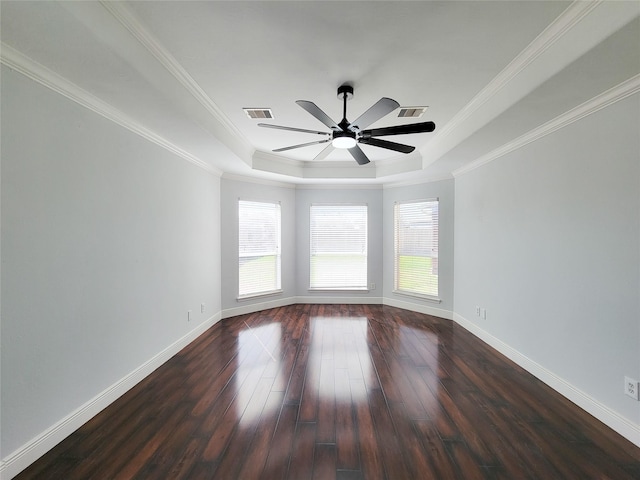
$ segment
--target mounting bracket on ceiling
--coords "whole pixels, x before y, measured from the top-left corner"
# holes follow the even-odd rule
[[[337,98],[342,101],[345,97],[344,96],[346,93],[346,100],[351,100],[353,96],[354,92],[353,86],[345,84],[345,85],[340,86],[337,91]]]

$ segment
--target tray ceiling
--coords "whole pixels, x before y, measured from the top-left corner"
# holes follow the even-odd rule
[[[638,2],[298,2],[2,2],[2,62],[31,77],[212,171],[297,183],[383,183],[451,177],[452,172],[638,73],[638,43],[625,44],[619,37],[638,35]],[[294,103],[301,99],[312,101],[338,122],[343,114],[335,89],[346,81],[352,84],[356,92],[347,109],[352,120],[383,96],[395,99],[404,107],[429,106],[421,119],[399,118],[396,110],[371,127],[398,125],[430,120],[436,122],[436,132],[393,137],[389,140],[416,146],[416,152],[406,155],[370,146],[362,147],[373,163],[360,168],[344,150],[336,150],[322,161],[313,161],[323,144],[274,154],[273,149],[319,139],[308,134],[259,128],[260,121],[314,130],[327,128]],[[618,65],[595,47],[616,41],[622,45]],[[274,119],[251,119],[244,108],[269,108]],[[584,79],[584,67],[603,62],[592,78]]]

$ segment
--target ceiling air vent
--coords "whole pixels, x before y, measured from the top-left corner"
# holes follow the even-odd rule
[[[398,117],[418,118],[422,116],[425,112],[428,107],[426,106],[415,106],[413,107],[400,107],[400,112],[399,110]]]
[[[273,115],[271,109],[267,108],[243,108],[244,112],[246,113],[249,118],[256,119],[272,119]]]

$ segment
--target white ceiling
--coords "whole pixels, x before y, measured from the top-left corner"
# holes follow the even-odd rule
[[[224,173],[297,183],[389,183],[446,178],[462,167],[640,72],[638,45],[640,2],[488,1],[452,2],[265,2],[23,2],[1,1],[2,62],[203,167]],[[393,137],[388,139],[417,146],[409,156],[369,146],[362,147],[373,163],[359,167],[344,150],[336,150],[323,161],[311,161],[324,144],[273,154],[272,149],[322,139],[314,135],[261,128],[244,114],[242,107],[271,107],[275,117],[270,123],[316,130],[329,130],[295,103],[298,99],[311,100],[338,122],[342,116],[342,105],[336,96],[336,88],[347,81],[355,87],[355,96],[347,105],[351,121],[383,96],[393,98],[403,106],[429,106],[423,119],[400,119],[395,111],[371,126],[389,126],[430,120],[436,123],[436,132]]]

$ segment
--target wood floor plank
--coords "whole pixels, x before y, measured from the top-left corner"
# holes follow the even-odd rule
[[[318,402],[318,415],[317,413],[318,422],[316,434],[316,443],[335,443],[336,417],[335,378],[335,373],[333,357],[328,354],[323,354],[320,366],[320,376]]]
[[[435,462],[421,443],[415,441],[414,428],[414,420],[406,409],[403,404],[390,404],[389,406],[392,419],[398,433],[399,443],[403,453],[404,460],[413,478],[438,478],[438,473],[435,469]]]
[[[384,468],[381,457],[380,452],[383,447],[378,444],[375,424],[374,426],[372,411],[367,396],[367,390],[363,381],[353,380],[351,383],[352,394],[357,398],[361,399],[356,405],[356,417],[358,436],[358,445],[362,468],[365,478],[369,479],[381,479],[385,478]]]
[[[282,405],[283,396],[281,391],[271,391],[268,397],[255,428],[256,432],[251,442],[243,442],[238,444],[246,450],[246,456],[241,465],[238,478],[258,478],[265,465],[269,452],[272,439],[276,428]]]
[[[431,467],[436,473],[433,478],[456,478],[456,461],[450,457],[447,451],[446,445],[439,436],[437,428],[433,425],[431,421],[418,419],[412,423],[417,433],[417,441],[427,453]]]
[[[378,443],[381,451],[381,455],[386,473],[388,479],[405,478],[414,478],[411,473],[410,468],[404,461],[402,457],[402,450],[399,440],[399,432],[397,432],[392,421],[386,400],[381,391],[375,391],[370,393],[370,405],[373,413],[375,411],[374,421]],[[402,434],[406,434],[403,430]]]
[[[199,439],[191,439],[184,450],[179,455],[169,471],[169,475],[166,477],[177,480],[195,478],[191,476],[193,468],[200,456],[203,446]],[[166,475],[166,471],[163,471],[162,474]]]
[[[353,411],[354,401],[352,395],[348,372],[346,368],[335,369],[335,388],[337,395],[335,407],[335,432],[337,455],[336,468],[346,470],[360,470],[360,463],[357,445],[357,434]]]
[[[272,480],[285,478],[288,470],[292,451],[292,444],[296,428],[298,406],[292,405],[285,405],[282,409],[272,441],[265,467],[260,477],[266,480]]]
[[[291,480],[307,479],[312,478],[313,472],[313,466],[315,453],[316,423],[298,423],[293,443],[294,447],[291,456],[291,460],[287,478]],[[245,478],[257,478],[255,477],[242,477]]]
[[[314,455],[314,464],[312,480],[335,480],[337,472],[336,465],[336,451],[335,444],[316,444]]]
[[[484,480],[487,476],[483,467],[474,457],[465,442],[447,442],[447,445],[450,457],[452,458],[456,468],[456,472],[450,478],[456,478],[468,480]]]
[[[19,479],[109,480],[116,479],[279,479],[398,480],[422,478],[449,479],[606,479],[623,480],[640,478],[640,450],[452,321],[382,305],[344,305],[300,304],[237,316],[218,323],[15,478]]]
[[[251,445],[256,435],[256,430],[264,409],[268,408],[267,403],[271,390],[273,378],[260,378],[249,403],[226,443],[223,453],[219,459],[218,466],[216,474],[223,478],[237,478],[240,469],[245,461],[245,457],[248,453],[247,449],[247,445]],[[275,393],[271,398],[277,398]]]
[[[175,409],[169,413],[162,425],[149,439],[142,444],[137,452],[121,467],[110,477],[117,479],[129,479],[135,476],[164,444],[170,435],[175,435],[178,429],[185,426],[192,427],[184,421],[187,412],[183,409]],[[122,458],[122,455],[117,456]]]

